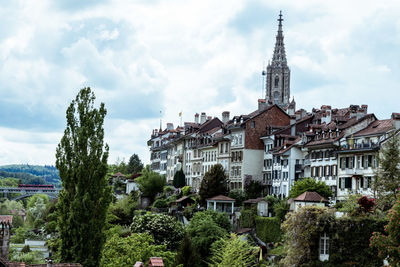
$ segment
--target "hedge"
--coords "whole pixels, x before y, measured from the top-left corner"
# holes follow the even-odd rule
[[[254,228],[255,226],[255,222],[256,212],[252,209],[243,209],[241,212],[239,220],[240,227],[243,228]]]
[[[261,239],[263,242],[268,243],[273,242],[277,242],[281,241],[282,236],[282,232],[280,226],[280,222],[278,218],[274,217],[266,217],[256,216],[255,221],[256,229],[256,233],[257,237]]]

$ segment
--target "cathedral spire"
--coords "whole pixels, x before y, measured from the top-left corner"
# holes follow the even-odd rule
[[[279,17],[280,18],[276,20],[279,22],[278,27],[278,31],[276,36],[276,40],[274,52],[272,62],[273,65],[278,66],[285,65],[287,64],[285,50],[284,43],[284,39],[282,27],[282,22],[283,20],[282,15],[282,11],[280,11]]]
[[[284,108],[288,107],[290,99],[290,70],[287,64],[284,42],[283,29],[282,31],[283,24],[282,11],[280,11],[278,20],[278,28],[274,50],[273,55],[271,62],[269,62],[265,72],[264,70],[262,75],[266,75],[266,101],[269,105],[276,104]]]

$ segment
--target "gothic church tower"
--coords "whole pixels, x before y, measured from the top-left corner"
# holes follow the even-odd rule
[[[290,103],[289,101],[290,97],[290,70],[287,64],[286,53],[285,55],[284,38],[282,28],[282,14],[280,11],[278,22],[279,22],[277,35],[276,36],[276,40],[273,57],[271,62],[269,62],[265,72],[264,70],[262,75],[266,75],[266,95],[265,99],[268,106],[276,104],[283,108],[287,108]]]

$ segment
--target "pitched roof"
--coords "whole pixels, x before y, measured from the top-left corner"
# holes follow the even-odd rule
[[[261,197],[259,198],[253,199],[249,199],[243,202],[246,204],[255,204],[261,201],[265,201],[265,199]]]
[[[114,177],[124,177],[126,176],[119,172],[116,173],[111,176]]]
[[[309,202],[328,202],[328,200],[327,200],[320,195],[316,192],[312,192],[306,191],[294,199],[294,201]]]
[[[354,136],[359,136],[372,135],[376,134],[385,133],[393,129],[393,120],[391,119],[388,119],[384,120],[377,120],[373,122],[367,127],[361,130],[354,134]]]
[[[12,224],[13,216],[11,215],[0,215],[0,223]]]
[[[175,201],[178,203],[183,201],[187,199],[193,201],[194,202],[194,200],[193,200],[188,196],[184,196]]]
[[[164,266],[163,261],[161,257],[151,257],[149,261],[149,266],[156,267],[162,267]]]
[[[215,196],[211,198],[205,199],[208,200],[213,200],[228,201],[234,201],[236,200],[223,195],[217,195],[219,196]]]

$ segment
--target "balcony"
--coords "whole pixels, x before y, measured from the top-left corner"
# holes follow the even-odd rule
[[[303,165],[301,164],[295,164],[295,173],[301,173],[303,170]]]
[[[362,175],[369,169],[363,169],[351,168],[348,168],[344,169],[340,169],[340,174],[349,175]]]

